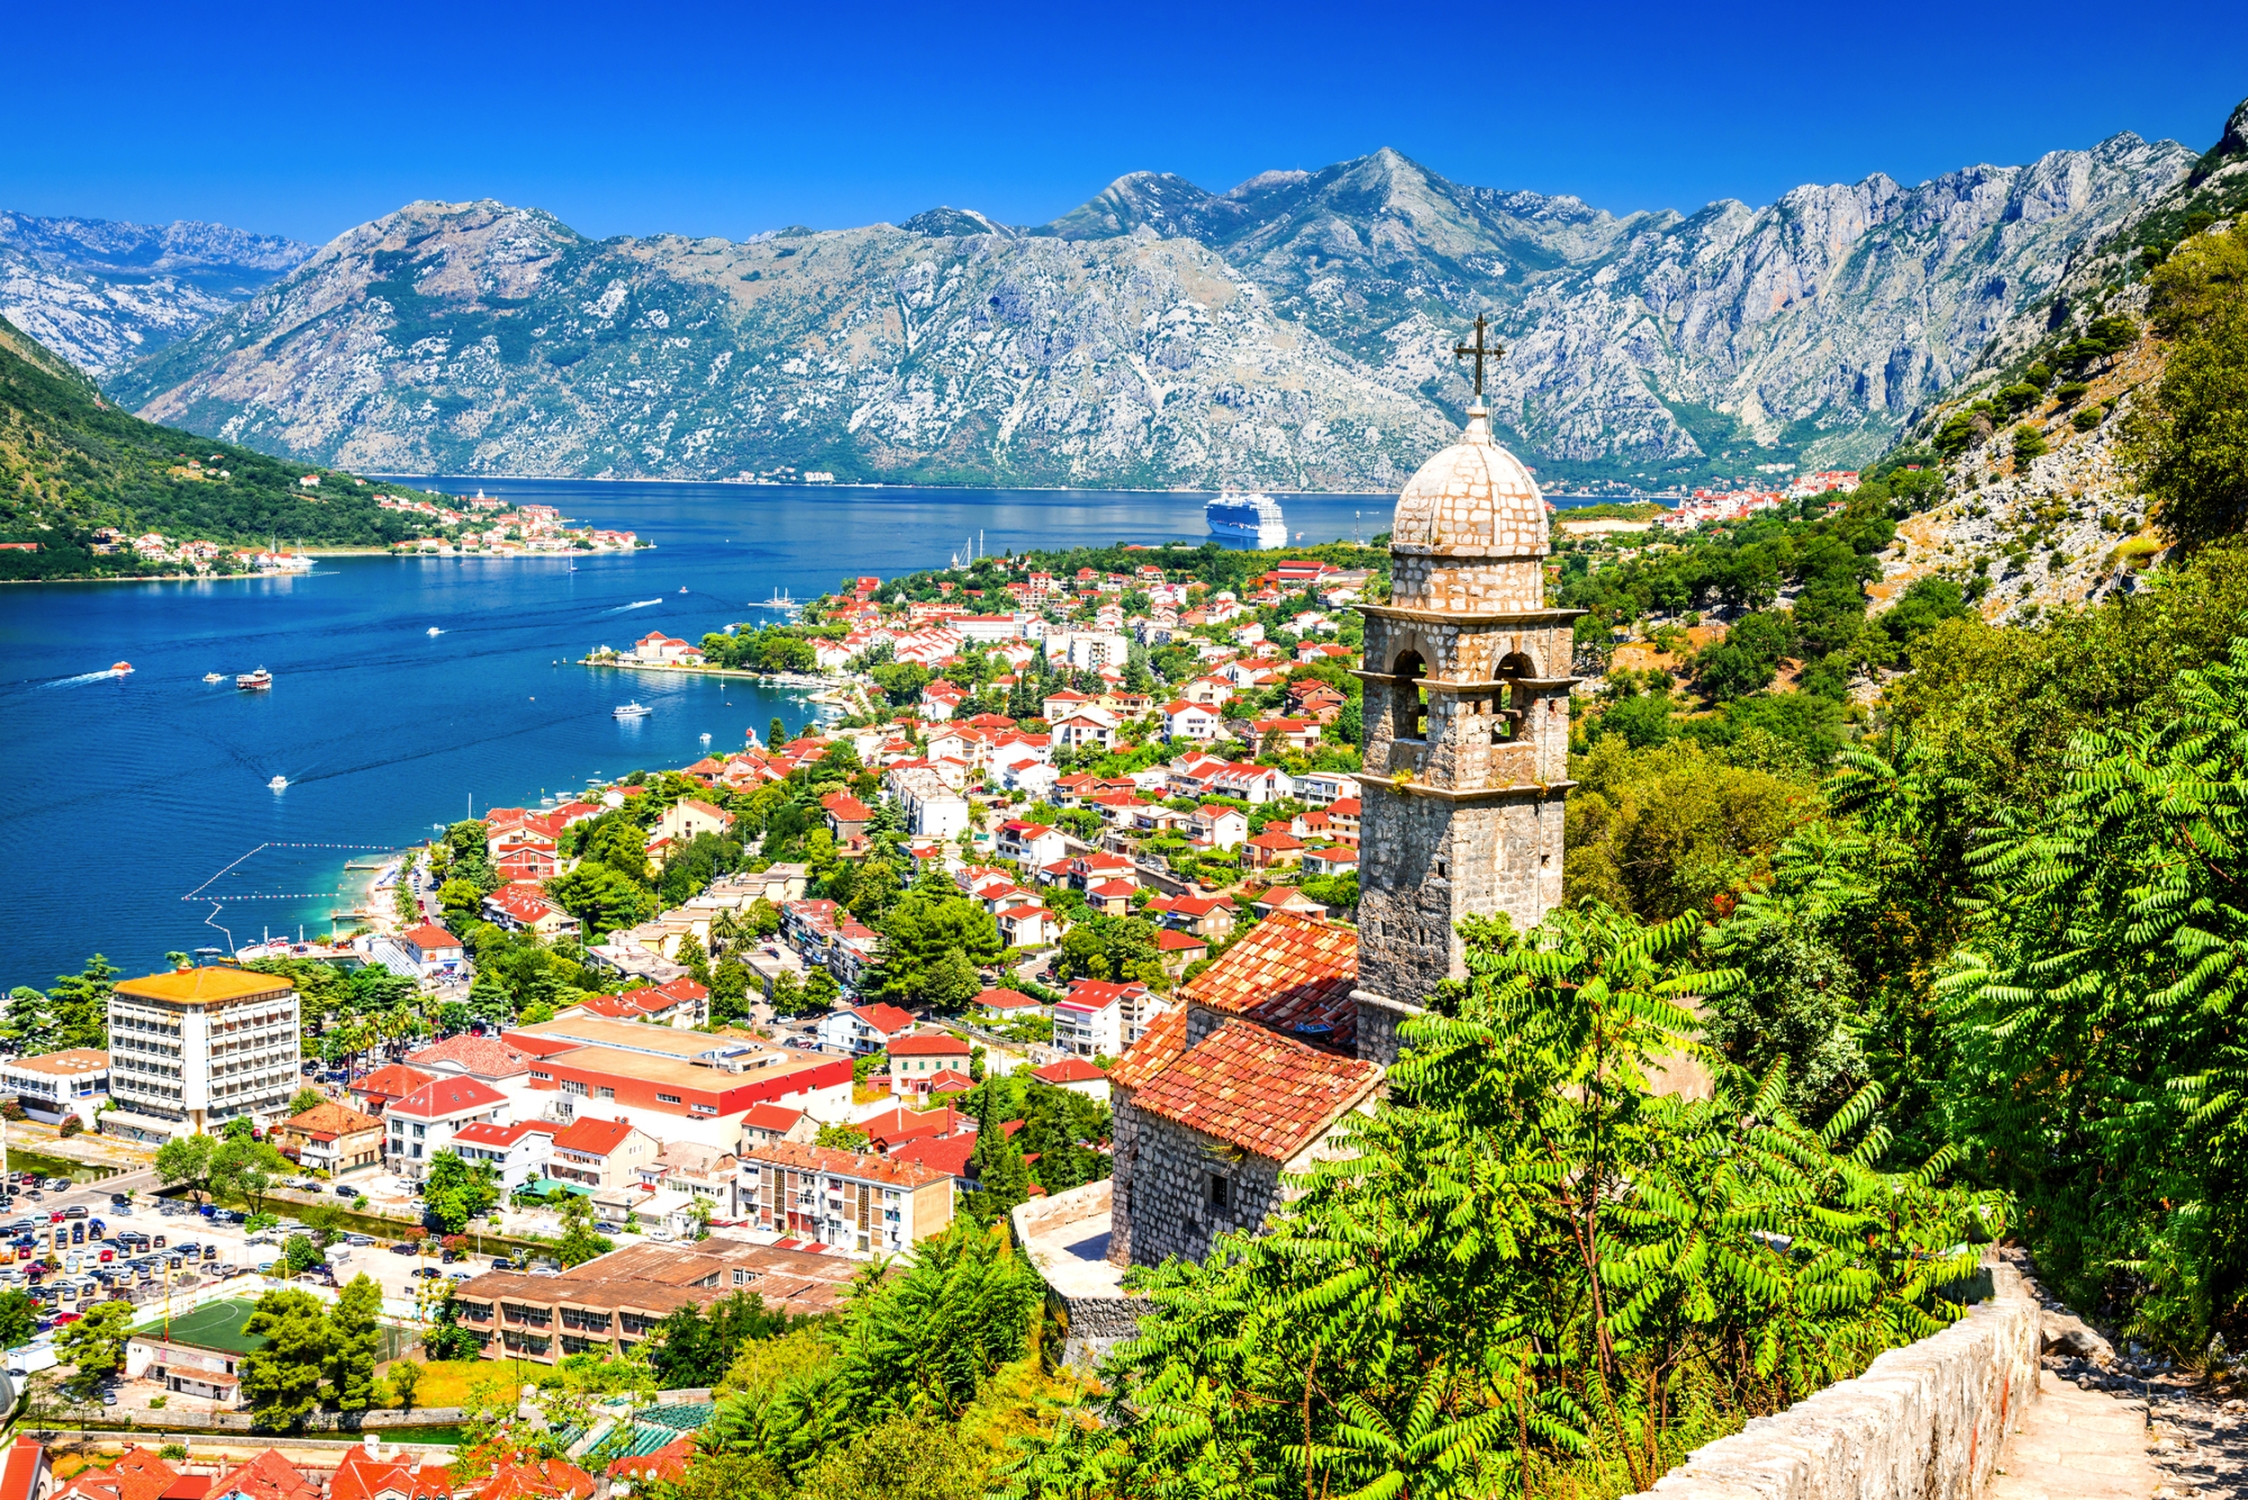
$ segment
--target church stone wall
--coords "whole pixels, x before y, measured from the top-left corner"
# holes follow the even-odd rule
[[[1392,600],[1397,606],[1461,613],[1493,613],[1527,611],[1543,607],[1542,563],[1536,559],[1467,562],[1444,557],[1394,554],[1392,564]]]
[[[1359,983],[1362,989],[1408,1004],[1423,1005],[1439,980],[1464,976],[1464,945],[1455,924],[1464,915],[1505,913],[1520,931],[1535,925],[1561,897],[1562,804],[1558,794],[1540,798],[1460,802],[1367,782],[1362,789]]]
[[[1237,1229],[1257,1229],[1285,1200],[1278,1162],[1244,1153],[1189,1128],[1138,1109],[1124,1092],[1117,1097],[1113,1117],[1114,1191],[1109,1259],[1117,1263],[1153,1265],[1175,1256],[1200,1262],[1216,1236]],[[1227,1198],[1222,1206],[1211,1201],[1212,1176],[1224,1178]]]

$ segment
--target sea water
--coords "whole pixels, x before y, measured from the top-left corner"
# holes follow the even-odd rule
[[[201,582],[22,585],[0,589],[0,718],[6,727],[0,786],[0,861],[10,889],[0,904],[0,985],[45,984],[98,951],[129,974],[150,971],[169,950],[231,949],[270,934],[325,936],[332,913],[361,900],[365,863],[493,806],[533,805],[641,767],[676,767],[740,745],[778,714],[793,729],[818,716],[803,696],[747,680],[595,670],[572,664],[598,645],[624,648],[653,629],[686,639],[779,616],[749,606],[782,591],[800,601],[834,589],[844,577],[942,567],[959,554],[1121,542],[1207,541],[1202,495],[473,480],[439,481],[441,488],[558,505],[572,520],[634,531],[657,546],[635,552],[496,559],[323,558],[310,574]],[[1390,496],[1281,496],[1290,530],[1306,542],[1370,538],[1389,524]],[[263,666],[275,674],[269,692],[237,691],[233,676]],[[633,699],[654,709],[647,718],[615,720],[611,709]],[[137,669],[123,678],[103,670],[120,659]]]

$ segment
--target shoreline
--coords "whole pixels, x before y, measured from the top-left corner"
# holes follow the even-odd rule
[[[585,553],[452,553],[396,552],[384,547],[307,547],[297,554],[312,557],[386,557],[401,561],[532,561],[569,560],[573,562],[579,557],[634,556],[659,549],[653,544],[624,552],[612,548]],[[219,574],[195,572],[113,576],[67,576],[0,580],[0,586],[74,584],[234,583],[308,576],[310,571],[261,570],[252,572]]]
[[[442,482],[559,485],[705,485],[752,491],[815,493],[843,490],[918,490],[961,494],[1116,495],[1214,498],[1225,491],[1219,489],[1138,488],[1126,486],[955,485],[936,483],[873,481],[836,482],[831,484],[777,483],[768,484],[721,478],[587,477],[560,475],[416,475],[367,473],[364,477],[385,482],[428,487]],[[1679,503],[1688,496],[1641,492],[1619,495],[1599,495],[1575,491],[1540,491],[1548,499],[1559,497],[1587,504]],[[1356,491],[1261,487],[1256,491],[1278,498],[1334,499],[1357,498],[1395,503],[1396,490]]]

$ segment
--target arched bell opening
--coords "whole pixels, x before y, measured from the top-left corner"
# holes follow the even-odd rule
[[[1492,743],[1507,743],[1521,740],[1527,732],[1527,719],[1531,706],[1528,690],[1520,684],[1522,679],[1536,677],[1535,666],[1526,655],[1516,652],[1505,657],[1498,665],[1495,676],[1504,685],[1499,692],[1492,724]]]
[[[1394,738],[1425,741],[1428,734],[1429,712],[1424,689],[1418,684],[1427,674],[1426,663],[1419,653],[1409,650],[1400,654],[1391,665],[1392,687],[1392,732]]]

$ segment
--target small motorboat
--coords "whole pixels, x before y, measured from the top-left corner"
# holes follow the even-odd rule
[[[206,683],[217,683],[225,681],[224,674],[214,671],[205,674],[202,680]]]
[[[689,592],[688,586],[682,585],[678,592],[683,595]]]
[[[269,780],[268,785],[271,790],[277,792],[284,791],[290,784],[285,776],[277,774]]]
[[[127,675],[133,673],[135,669],[130,662],[120,661],[113,664],[110,670],[115,675]]]
[[[270,689],[273,679],[271,672],[261,666],[253,672],[237,675],[234,682],[238,689],[249,691]]]
[[[614,708],[613,717],[620,719],[635,719],[652,714],[652,709],[634,701]]]
[[[710,733],[705,732],[700,735],[701,742],[708,744],[712,737]]]
[[[440,636],[443,632],[440,627],[432,626],[427,629],[426,635],[433,638]]]

